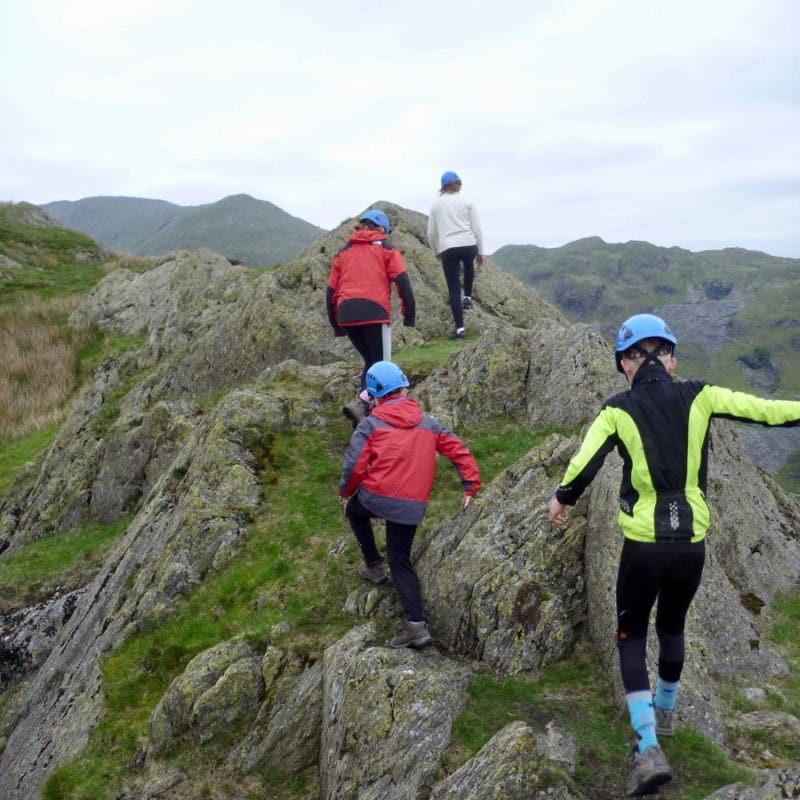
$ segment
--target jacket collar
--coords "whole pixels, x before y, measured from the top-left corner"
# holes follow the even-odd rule
[[[631,387],[633,389],[642,384],[656,382],[672,382],[672,378],[660,361],[653,363],[646,363],[641,366],[636,373],[633,379]]]

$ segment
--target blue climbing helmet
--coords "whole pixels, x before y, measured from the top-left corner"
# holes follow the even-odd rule
[[[370,209],[362,214],[358,221],[367,220],[375,224],[383,227],[387,235],[390,233],[390,224],[387,215],[383,212],[377,209]]]
[[[616,337],[615,350],[615,360],[618,371],[624,372],[621,365],[622,353],[639,342],[651,338],[659,338],[671,342],[673,350],[678,341],[663,319],[651,314],[637,314],[626,320],[621,326]]]
[[[398,389],[410,386],[409,382],[402,370],[394,363],[387,361],[380,361],[375,363],[368,369],[366,377],[366,388],[369,394],[378,398],[383,397]]]
[[[441,177],[441,187],[444,188],[448,183],[455,182],[460,182],[461,180],[457,174],[453,171],[445,171]]]

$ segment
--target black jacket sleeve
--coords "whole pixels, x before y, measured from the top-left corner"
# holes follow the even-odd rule
[[[415,300],[410,279],[407,272],[403,271],[396,279],[395,282],[402,306],[404,322],[405,327],[415,327]]]
[[[326,307],[329,321],[334,331],[335,336],[344,336],[346,331],[337,324],[336,316],[333,305],[334,288],[328,286],[326,294]]]

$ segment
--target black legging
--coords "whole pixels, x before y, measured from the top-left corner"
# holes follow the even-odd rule
[[[684,629],[686,615],[701,580],[705,555],[705,542],[701,541],[693,544],[687,541],[643,543],[625,539],[619,566],[616,591],[617,607],[617,640],[622,680],[626,693],[650,690],[650,685],[646,662],[646,642],[650,613],[654,603],[658,600],[655,626],[659,641],[658,675],[667,682],[679,681],[685,654]]]
[[[418,577],[411,561],[411,550],[417,526],[399,523],[386,520],[386,545],[390,572],[408,620],[415,621],[424,621],[423,609]],[[376,546],[371,520],[375,516],[359,502],[357,495],[352,495],[346,507],[346,513],[352,529],[361,549],[365,561],[369,566],[383,560]]]
[[[448,288],[450,305],[456,328],[464,328],[464,323],[461,290],[461,263],[464,267],[464,296],[472,297],[475,270],[474,261],[478,254],[478,245],[472,245],[449,248],[441,253],[442,265]]]
[[[364,361],[361,378],[361,388],[366,389],[366,373],[373,364],[384,359],[383,340],[383,324],[368,324],[367,325],[347,326],[344,329],[349,339]]]

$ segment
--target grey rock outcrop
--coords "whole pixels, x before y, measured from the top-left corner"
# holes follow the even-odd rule
[[[44,775],[57,763],[78,755],[100,714],[101,681],[98,660],[138,628],[168,616],[176,600],[234,556],[245,540],[247,525],[262,493],[255,473],[264,429],[286,425],[283,407],[268,396],[250,392],[232,392],[213,414],[203,419],[162,478],[93,583],[83,593],[67,625],[60,631],[49,658],[35,675],[16,714],[16,720],[0,762],[0,795],[11,798],[32,798]],[[31,743],[39,757],[31,758]]]
[[[264,694],[265,684],[261,669],[261,659],[242,639],[229,642],[223,642],[195,657],[180,676],[175,679],[152,713],[150,720],[150,740],[148,748],[148,758],[168,752],[178,737],[188,734],[199,743],[208,741],[218,734],[250,719]]]
[[[0,613],[0,695],[11,682],[37,668],[45,662],[51,651],[55,640],[72,615],[83,591],[77,590],[55,598],[47,603],[6,615]]]
[[[537,791],[545,784],[550,788],[559,783],[561,790],[556,796],[565,800],[579,800],[580,794],[574,793],[561,781],[553,778],[554,769],[543,756],[538,747],[536,734],[529,726],[521,722],[514,722],[502,729],[471,759],[446,779],[435,786],[429,800],[525,800],[537,796]]]
[[[552,530],[546,518],[546,502],[554,487],[553,471],[545,466],[563,444],[555,437],[500,475],[470,507],[426,539],[417,550],[417,565],[430,622],[445,645],[470,658],[483,661],[507,673],[516,673],[560,660],[573,648],[579,627],[585,617],[584,572],[583,558],[584,528],[578,525]]]
[[[782,800],[786,798],[800,798],[800,765],[795,768],[767,770],[763,771],[759,777],[755,786],[739,783],[725,787],[709,795],[705,800]]]
[[[468,671],[431,650],[421,653],[368,645],[377,638],[375,628],[369,623],[353,630],[335,645],[324,651],[323,707],[320,774],[323,800],[405,800],[423,797],[431,785],[450,741],[453,719],[465,706]]]
[[[274,769],[291,776],[317,763],[319,759],[322,707],[322,661],[317,662],[301,672],[282,668],[282,654],[274,649],[263,658],[267,697],[258,709],[257,715],[246,736],[231,752],[227,760],[228,766],[238,773]]]
[[[585,325],[568,326],[559,320],[545,317],[534,321],[524,330],[505,325],[492,328],[484,341],[462,348],[457,357],[438,368],[415,392],[442,423],[453,426],[468,425],[471,421],[505,417],[527,422],[534,429],[553,428],[572,429],[595,413],[603,399],[624,388],[624,380],[609,367],[607,347],[595,330]]]

